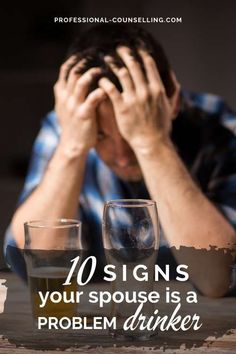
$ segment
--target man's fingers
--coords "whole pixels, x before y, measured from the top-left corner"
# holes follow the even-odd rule
[[[62,64],[60,68],[58,81],[61,83],[65,83],[65,81],[69,68],[72,66],[76,59],[76,56],[74,55],[70,57],[68,58],[70,59],[68,59]]]
[[[105,62],[109,65],[110,68],[113,72],[118,78],[122,87],[123,91],[130,92],[134,90],[134,85],[132,81],[131,77],[126,67],[118,68],[115,64],[113,58],[109,56],[105,56],[104,58]]]
[[[120,93],[116,87],[111,81],[106,78],[103,78],[99,80],[99,86],[105,91],[107,95],[110,99],[112,102],[114,106],[118,105],[122,103],[122,97]]]
[[[119,55],[125,64],[128,70],[134,84],[137,92],[139,88],[145,86],[143,85],[147,85],[146,79],[139,64],[132,55],[129,48],[125,47],[119,47],[118,46],[117,51]]]
[[[97,88],[89,94],[84,104],[90,108],[96,108],[97,104],[99,103],[107,97],[105,91],[103,89],[99,88]]]
[[[145,51],[141,49],[139,49],[139,53],[143,61],[147,77],[148,82],[151,88],[152,89],[156,91],[160,90],[164,92],[165,92],[165,88],[161,78],[155,62],[153,58]]]
[[[86,61],[86,59],[83,59],[75,65],[74,66],[70,71],[67,82],[67,89],[69,93],[73,92],[75,85],[80,75],[79,73],[80,71],[83,67]]]
[[[80,77],[77,81],[75,85],[74,94],[79,102],[81,103],[84,102],[85,99],[87,95],[89,88],[90,85],[92,81],[96,76],[97,75],[101,73],[101,69],[99,68],[91,68]]]

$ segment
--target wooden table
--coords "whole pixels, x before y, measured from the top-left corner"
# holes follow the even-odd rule
[[[169,337],[163,333],[159,333],[157,337],[145,342],[120,342],[111,338],[106,335],[95,335],[91,334],[88,341],[88,335],[86,336],[76,334],[62,336],[60,335],[54,336],[46,334],[36,338],[30,325],[31,312],[29,292],[27,286],[18,278],[13,274],[9,272],[0,272],[0,279],[7,279],[5,284],[8,288],[8,294],[4,313],[0,314],[0,354],[17,353],[27,354],[34,353],[63,353],[68,352],[85,353],[101,353],[105,354],[122,353],[174,353],[178,354],[185,353],[236,353],[236,297],[230,297],[219,299],[209,299],[204,297],[198,296],[199,300],[197,307],[202,319],[203,327],[198,336],[193,338],[191,334],[175,333]],[[177,290],[183,291],[192,290],[191,284],[171,282],[170,286]],[[157,286],[160,293],[163,291],[165,286],[164,282],[159,282]],[[3,299],[3,291],[0,286],[0,306]],[[96,289],[103,289],[104,283],[96,284]]]

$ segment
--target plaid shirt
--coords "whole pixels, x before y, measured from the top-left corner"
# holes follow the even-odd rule
[[[204,193],[221,211],[234,227],[236,226],[236,114],[230,110],[220,97],[210,94],[199,94],[182,91],[182,108],[180,114],[173,123],[172,138],[179,154],[196,182]],[[96,250],[98,255],[102,250],[101,223],[104,202],[112,199],[135,198],[150,198],[144,182],[136,183],[123,182],[109,169],[92,149],[88,154],[84,182],[78,204],[78,217],[83,223],[83,232],[86,232],[91,239],[92,245],[91,249]],[[60,130],[55,112],[51,112],[44,118],[39,134],[34,143],[31,161],[23,190],[20,196],[18,204],[19,206],[40,183],[50,160],[58,144],[60,136]],[[7,254],[7,261],[16,272],[21,273],[22,263],[15,254]],[[10,226],[6,232],[5,243],[5,249],[7,245],[16,246]],[[160,246],[165,246],[167,241],[162,237]]]

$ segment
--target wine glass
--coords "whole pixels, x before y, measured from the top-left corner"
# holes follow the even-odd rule
[[[148,293],[153,290],[153,277],[159,243],[159,231],[157,209],[155,201],[138,199],[109,200],[105,205],[103,216],[103,241],[107,262],[115,267],[116,276],[116,280],[112,282],[112,294],[118,291],[123,293],[128,292],[131,298],[133,293],[137,294],[141,291]],[[115,337],[134,337],[138,339],[145,339],[154,334],[138,329],[132,330],[125,330],[124,325],[127,319],[135,313],[139,304],[134,302],[132,303],[125,300],[120,303],[112,302],[111,307],[111,316],[116,318],[116,329],[110,329],[111,335]],[[143,306],[142,311],[145,315],[147,320],[153,313],[153,304],[146,302]]]

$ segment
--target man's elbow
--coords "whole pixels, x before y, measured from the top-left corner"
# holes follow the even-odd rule
[[[232,283],[231,279],[227,279],[219,280],[215,279],[212,281],[210,281],[206,284],[200,286],[199,285],[197,289],[199,293],[203,296],[205,296],[211,298],[220,298],[226,296],[229,292],[232,287]]]

